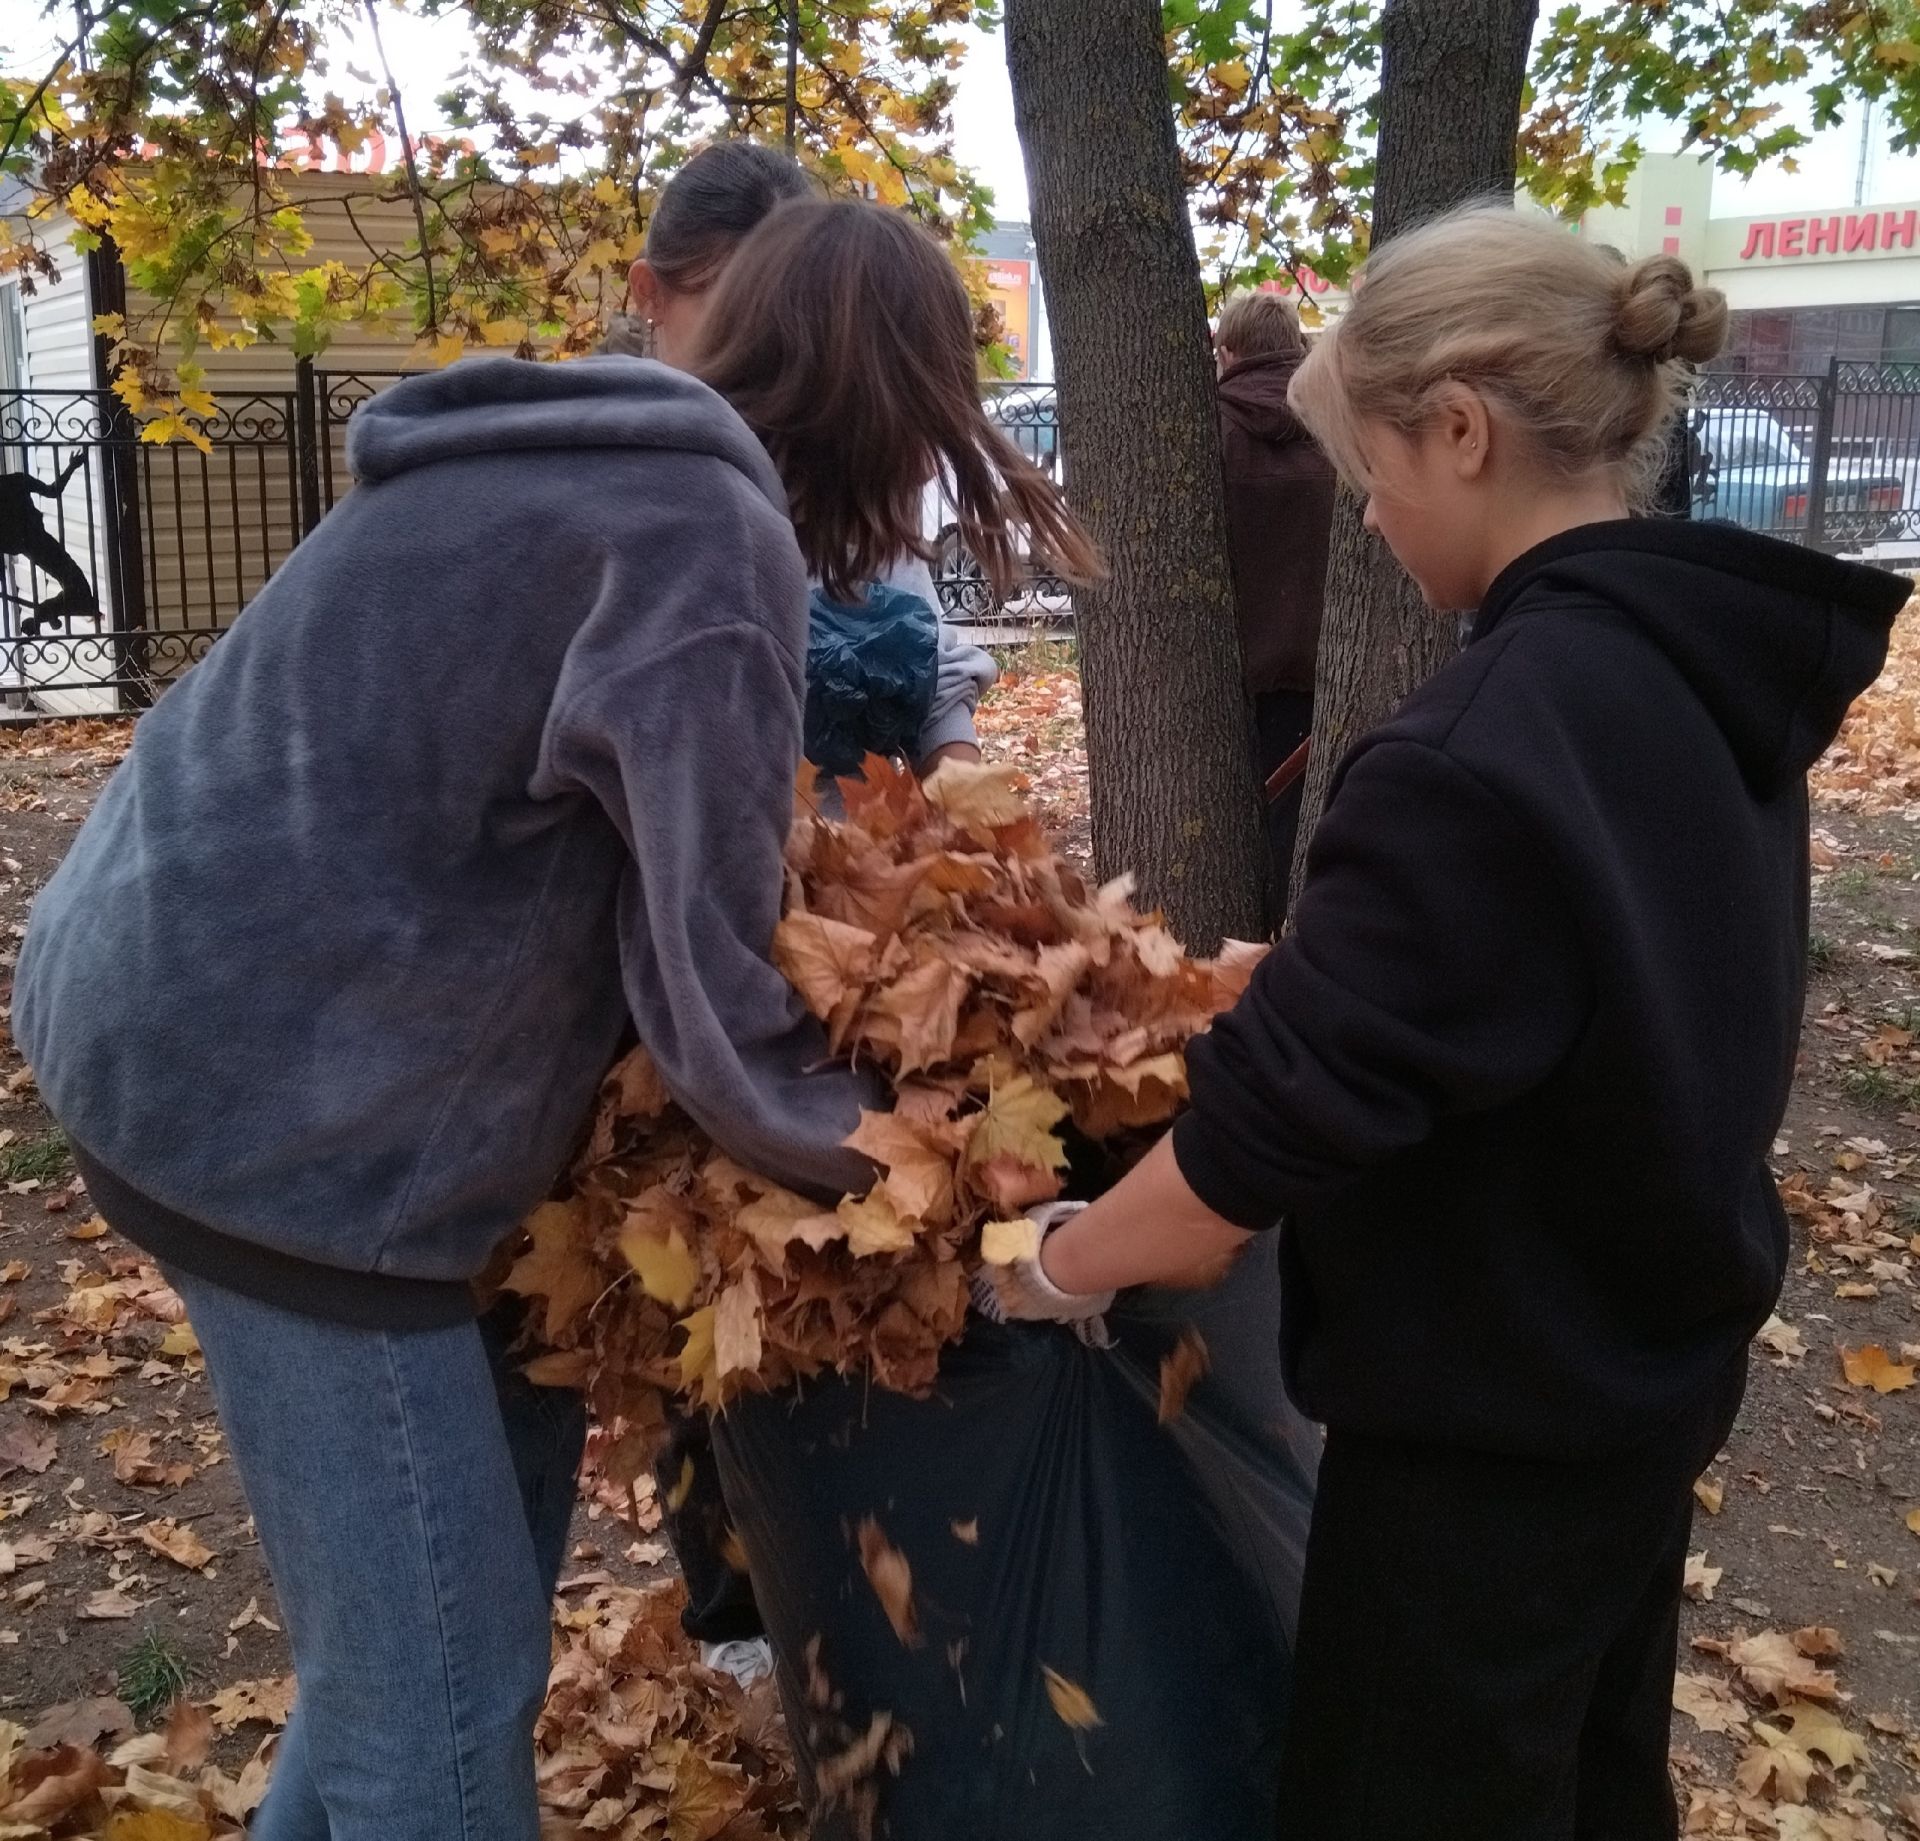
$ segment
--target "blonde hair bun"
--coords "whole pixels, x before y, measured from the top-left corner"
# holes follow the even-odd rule
[[[1623,357],[1658,364],[1677,360],[1698,364],[1717,356],[1726,341],[1729,314],[1725,296],[1720,291],[1696,286],[1691,271],[1679,258],[1665,253],[1639,262],[1622,274],[1614,328],[1614,342]]]

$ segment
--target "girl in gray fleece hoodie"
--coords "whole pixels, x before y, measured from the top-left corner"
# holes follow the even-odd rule
[[[636,1027],[680,1103],[738,1159],[822,1196],[865,1185],[869,1170],[840,1146],[864,1097],[769,961],[801,734],[808,575],[867,579],[911,539],[918,492],[848,493],[881,430],[891,479],[976,464],[959,424],[909,428],[863,401],[911,402],[919,380],[890,322],[847,313],[844,275],[811,260],[806,238],[766,252],[782,313],[750,296],[734,312],[772,342],[793,335],[788,312],[833,325],[813,393],[839,415],[735,376],[743,418],[714,388],[661,366],[605,357],[557,367],[484,360],[400,384],[355,417],[348,454],[360,485],[282,567],[206,662],[160,701],[36,909],[15,982],[15,1027],[106,1217],[155,1254],[187,1303],[286,1619],[301,1688],[256,1841],[533,1841],[538,1825],[529,1734],[546,1685],[548,1604],[564,1543],[581,1427],[572,1397],[527,1387],[504,1357],[500,1325],[475,1322],[470,1282],[559,1174],[623,1032]],[[905,290],[923,321],[966,309],[955,273],[919,232],[868,207],[812,206],[876,247],[916,238]],[[1000,471],[973,511],[984,532],[1026,515],[1031,483],[988,437],[980,466]]]

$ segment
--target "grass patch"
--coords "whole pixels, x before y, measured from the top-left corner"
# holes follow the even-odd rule
[[[1840,1077],[1840,1089],[1847,1097],[1868,1108],[1881,1111],[1910,1111],[1920,1108],[1920,1085],[1914,1078],[1896,1075],[1882,1068],[1867,1066],[1845,1068]]]
[[[993,646],[988,649],[1002,673],[1037,675],[1079,670],[1078,636],[1057,636],[1037,630],[1028,642]]]
[[[1845,902],[1855,902],[1868,898],[1876,892],[1878,879],[1874,872],[1860,867],[1853,867],[1835,872],[1826,880],[1822,893],[1829,899]]]
[[[141,1725],[156,1719],[184,1695],[189,1683],[189,1669],[185,1657],[162,1636],[149,1630],[124,1654],[118,1669],[119,1696]]]
[[[1829,936],[1817,930],[1810,933],[1807,948],[1807,960],[1810,970],[1818,974],[1828,974],[1835,970],[1842,958],[1842,948]]]
[[[70,1166],[70,1152],[65,1135],[56,1129],[31,1139],[0,1148],[0,1182],[13,1183],[32,1181],[51,1184],[66,1175]]]

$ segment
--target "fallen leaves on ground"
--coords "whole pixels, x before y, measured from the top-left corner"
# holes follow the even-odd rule
[[[1737,1698],[1728,1684],[1718,1677],[1683,1671],[1676,1673],[1672,1705],[1703,1731],[1717,1733],[1736,1733],[1746,1730],[1751,1711]]]
[[[242,1841],[245,1823],[266,1792],[269,1770],[264,1746],[234,1777],[206,1762],[212,1730],[202,1709],[178,1703],[164,1730],[126,1737],[132,1722],[118,1702],[54,1710],[30,1732],[11,1722],[0,1722],[0,1835],[11,1841],[31,1841],[35,1838],[97,1837],[101,1841]],[[103,1719],[101,1708],[118,1708],[118,1718]],[[110,1753],[96,1747],[114,1740]]]
[[[1915,1369],[1913,1364],[1894,1362],[1883,1347],[1877,1344],[1869,1344],[1857,1350],[1842,1346],[1838,1351],[1843,1371],[1849,1385],[1858,1388],[1870,1388],[1877,1393],[1884,1394],[1903,1390],[1914,1385]]]
[[[1792,1636],[1774,1630],[1730,1641],[1704,1637],[1694,1638],[1693,1647],[1699,1652],[1721,1656],[1737,1670],[1742,1685],[1760,1701],[1782,1704],[1791,1699],[1832,1700],[1839,1690],[1834,1672],[1819,1668]]]
[[[863,779],[840,782],[845,819],[826,819],[805,787],[788,850],[788,898],[773,955],[824,1026],[832,1052],[883,1073],[893,1110],[866,1112],[849,1142],[879,1173],[869,1192],[823,1207],[735,1164],[673,1107],[644,1049],[615,1068],[566,1195],[536,1211],[503,1283],[535,1301],[545,1348],[529,1369],[538,1381],[586,1387],[602,1439],[595,1460],[615,1493],[644,1473],[662,1439],[669,1390],[715,1409],[742,1390],[775,1388],[832,1368],[914,1395],[932,1388],[942,1348],[961,1334],[985,1230],[1061,1193],[1068,1174],[1109,1182],[1177,1111],[1186,1097],[1184,1045],[1243,990],[1259,950],[1236,947],[1215,964],[1190,961],[1158,917],[1133,910],[1125,883],[1094,889],[1056,855],[1024,804],[1012,770],[949,765],[927,782],[875,759]]]
[[[227,1734],[247,1724],[264,1724],[275,1728],[284,1727],[291,1713],[295,1689],[294,1677],[288,1675],[280,1677],[238,1681],[214,1694],[207,1706],[214,1729]]]
[[[582,1833],[661,1836],[673,1841],[779,1841],[806,1833],[777,1693],[770,1679],[744,1691],[729,1676],[703,1667],[679,1623],[685,1592],[674,1584],[643,1591],[601,1586],[556,1617],[561,1640],[536,1732],[537,1772],[542,1813],[553,1822],[573,1822]]]
[[[214,1551],[190,1528],[168,1519],[162,1519],[148,1523],[139,1530],[139,1538],[143,1545],[189,1571],[203,1570],[216,1556]]]
[[[1704,1552],[1687,1556],[1684,1569],[1683,1588],[1687,1596],[1698,1602],[1712,1602],[1716,1588],[1724,1575],[1724,1569],[1707,1564],[1707,1556]]]
[[[1878,681],[1854,702],[1833,745],[1810,774],[1810,788],[1820,803],[1858,814],[1901,812],[1920,804],[1920,627],[1911,604],[1894,623],[1886,666]]]

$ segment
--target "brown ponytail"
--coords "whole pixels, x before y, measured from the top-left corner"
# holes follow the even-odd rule
[[[1087,583],[1103,572],[1097,550],[1043,474],[983,412],[977,379],[972,309],[959,275],[929,234],[899,213],[855,200],[783,204],[742,243],[718,284],[696,373],[729,400],[765,443],[787,487],[796,533],[809,569],[836,599],[851,599],[906,554],[928,555],[920,518],[925,487],[938,476],[955,509],[961,537],[999,593],[1009,593],[1023,572],[1018,535],[1024,529],[1038,558],[1067,580]]]

